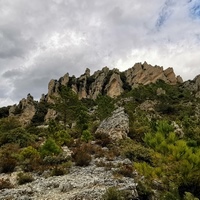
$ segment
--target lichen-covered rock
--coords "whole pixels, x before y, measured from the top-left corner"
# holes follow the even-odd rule
[[[95,134],[106,134],[113,140],[118,140],[123,139],[127,137],[127,133],[129,132],[129,120],[128,115],[124,112],[124,108],[122,107],[120,107],[112,113],[112,116],[102,121],[102,122],[96,131]]]

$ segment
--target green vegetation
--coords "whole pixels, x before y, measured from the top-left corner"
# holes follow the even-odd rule
[[[32,124],[36,125],[40,125],[44,123],[44,119],[46,114],[47,114],[48,108],[49,105],[45,102],[39,102],[36,107],[36,111],[34,117],[33,115],[32,121],[31,119]]]
[[[30,173],[19,173],[17,177],[18,184],[20,185],[28,183],[33,181],[34,179]]]
[[[140,85],[136,88],[131,90],[126,81],[123,72],[120,76],[123,82],[123,88],[127,91],[115,100],[105,95],[98,96],[96,100],[87,99],[79,100],[77,96],[70,88],[62,86],[59,90],[59,95],[51,98],[55,104],[48,105],[44,102],[37,105],[35,114],[30,125],[26,127],[20,124],[16,117],[8,117],[8,108],[1,108],[0,113],[0,173],[7,173],[13,172],[17,167],[24,171],[19,176],[19,185],[33,180],[29,176],[29,172],[37,172],[41,173],[45,170],[49,170],[49,176],[56,176],[66,174],[73,163],[79,166],[86,166],[90,164],[92,157],[104,157],[109,161],[120,155],[125,158],[129,158],[132,163],[125,165],[120,165],[116,171],[119,176],[132,177],[138,182],[137,189],[140,199],[152,199],[156,196],[157,199],[169,200],[195,200],[200,199],[200,105],[200,101],[189,91],[180,85],[169,85],[161,81],[144,86]],[[111,116],[116,106],[123,106],[129,117],[129,127],[128,138],[121,141],[113,142],[107,134],[94,134],[96,129],[101,121]],[[109,188],[104,194],[103,199],[126,199],[127,195],[124,191],[120,191],[116,188]],[[56,119],[48,121],[48,128],[40,128],[36,126],[43,124],[45,115],[48,108],[52,108],[56,110],[58,114]],[[6,180],[0,179],[0,188],[8,188],[13,186]],[[76,79],[70,78],[69,87]],[[90,83],[94,82],[94,76],[87,82]],[[108,81],[110,74],[109,72],[105,82]],[[72,154],[71,158],[68,154],[69,150]],[[79,80],[79,87],[83,83]],[[135,175],[135,169],[139,175]],[[108,168],[113,166],[105,166]]]
[[[130,196],[131,196],[129,192],[127,191],[122,191],[118,189],[115,187],[112,187],[108,188],[102,197],[102,200],[119,200],[130,199],[129,195]]]
[[[42,157],[49,156],[57,155],[62,152],[61,151],[60,147],[56,144],[55,140],[51,139],[53,138],[48,138],[45,142],[41,147],[40,150],[40,154],[41,152]]]
[[[112,97],[106,96],[98,96],[98,97],[96,101],[98,106],[96,112],[97,117],[101,120],[105,119],[105,118],[109,117],[114,110],[115,106],[114,105],[114,99],[110,98]]]

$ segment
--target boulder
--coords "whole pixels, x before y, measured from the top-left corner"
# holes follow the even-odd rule
[[[107,118],[108,119],[103,120],[102,122],[96,131],[95,134],[104,134],[108,135],[111,139],[115,141],[117,140],[124,139],[127,137],[127,133],[129,132],[129,120],[128,115],[124,112],[124,108],[123,107],[119,107],[119,108],[115,110],[112,114],[112,116]]]

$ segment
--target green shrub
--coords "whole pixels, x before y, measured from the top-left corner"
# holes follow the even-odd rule
[[[185,192],[184,199],[185,200],[199,200],[199,199],[193,196],[194,195],[188,192]]]
[[[96,112],[96,116],[101,120],[105,119],[105,118],[109,117],[114,110],[115,109],[114,102],[113,98],[110,97],[106,95],[104,96],[98,96],[98,99],[97,97],[96,102],[98,106]]]
[[[28,133],[24,128],[20,127],[13,129],[6,132],[1,133],[0,136],[0,145],[3,145],[9,143],[19,144],[20,147],[25,147],[31,144],[33,144],[34,140],[33,136]]]
[[[31,124],[37,125],[41,125],[44,121],[45,115],[46,115],[48,110],[48,106],[46,102],[39,102],[36,106],[36,111],[31,121],[33,123]]]
[[[15,168],[17,165],[17,161],[16,154],[17,154],[19,150],[19,146],[14,144],[6,144],[8,145],[4,145],[0,150],[0,172],[2,173],[6,173],[13,172]]]
[[[122,192],[118,190],[118,189],[114,187],[111,187],[107,189],[105,193],[102,197],[102,200],[122,200],[124,199],[123,196]]]
[[[90,117],[88,113],[86,108],[84,106],[81,111],[80,109],[80,113],[79,111],[77,122],[77,126],[80,131],[83,131],[89,128],[88,127]]]
[[[0,119],[0,131],[2,132],[6,132],[19,127],[21,126],[19,122],[16,117],[6,117],[8,118],[4,118]]]
[[[137,186],[136,188],[138,192],[139,199],[144,200],[142,199],[147,200],[148,200],[152,199],[153,193],[152,188],[147,184],[141,181],[139,181]]]
[[[57,155],[53,155],[45,156],[45,158],[43,160],[43,164],[48,165],[53,165],[53,166],[65,163],[69,161],[70,161],[71,157],[65,155],[64,151],[63,153],[61,153]]]
[[[45,142],[41,147],[40,149],[40,153],[42,157],[49,156],[57,155],[63,151],[61,149],[52,138],[48,138]]]
[[[157,132],[159,132],[165,134],[169,134],[169,133],[174,131],[174,129],[172,125],[170,125],[168,121],[164,120],[161,120],[157,122],[157,126],[156,129],[157,127]]]
[[[34,180],[33,176],[29,173],[19,173],[17,176],[17,180],[19,185],[25,184],[33,181]]]
[[[60,176],[68,173],[69,171],[69,169],[71,165],[70,163],[65,163],[67,164],[59,165],[55,166],[51,172],[51,175],[54,176]]]
[[[21,152],[19,154],[19,159],[20,163],[22,166],[24,171],[30,171],[37,170],[39,165],[41,164],[40,153],[34,148],[31,146],[29,146],[21,150]]]
[[[63,145],[67,145],[67,146],[71,144],[72,142],[72,138],[67,130],[58,130],[60,131],[56,131],[53,136],[53,138],[56,142],[58,144],[62,146]]]
[[[1,107],[0,110],[0,118],[5,118],[9,116],[9,110],[11,106],[6,106],[8,107]]]
[[[88,142],[93,139],[93,137],[90,131],[88,130],[84,130],[82,133],[81,139],[85,142]]]
[[[121,149],[121,154],[126,157],[130,159],[132,161],[144,161],[148,163],[152,163],[152,151],[148,148],[145,147],[138,143],[136,143],[132,140],[127,139],[127,140],[122,141],[122,144],[120,145]]]

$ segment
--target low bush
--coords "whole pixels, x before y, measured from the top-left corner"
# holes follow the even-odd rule
[[[71,161],[69,161],[64,163],[63,163],[54,167],[52,171],[52,175],[55,176],[63,175],[69,173],[69,171],[73,164]]]
[[[76,165],[81,166],[88,166],[90,163],[92,158],[90,154],[88,152],[86,148],[85,149],[83,144],[82,146],[78,147],[75,149],[74,150],[74,151],[72,156]]]
[[[13,129],[6,132],[2,132],[0,135],[0,145],[3,145],[9,143],[17,144],[21,147],[25,147],[31,144],[33,144],[34,140],[33,136],[28,133],[24,128],[19,127],[14,129]]]
[[[103,146],[101,147],[105,147],[109,146],[112,142],[112,141],[108,134],[99,133],[95,134],[95,136],[96,144]]]
[[[118,171],[118,173],[126,177],[133,177],[133,166],[131,165],[122,165]]]
[[[33,176],[29,173],[19,173],[17,176],[17,180],[19,185],[25,184],[33,181],[34,180]]]
[[[144,161],[148,163],[151,163],[152,161],[152,151],[148,148],[145,147],[138,143],[136,143],[132,140],[127,139],[127,140],[122,141],[121,146],[121,152],[122,156],[124,156],[132,161]]]
[[[1,178],[0,181],[0,190],[4,189],[8,189],[13,188],[13,186],[10,181],[11,180],[7,179]]]
[[[51,172],[51,175],[54,176],[61,176],[67,173],[67,171],[64,167],[60,166],[56,166],[56,168],[55,166]]]
[[[9,144],[5,145],[1,148],[0,153],[0,172],[3,173],[8,173],[13,172],[15,168],[17,165],[17,161],[16,154],[17,154],[19,150],[19,146],[14,144]]]
[[[81,140],[85,141],[83,142],[88,142],[93,139],[93,136],[89,130],[83,130],[81,137]]]
[[[28,146],[28,147],[22,149],[21,152],[20,152],[18,157],[19,157],[20,164],[21,164],[24,171],[29,172],[27,171],[32,171],[36,170],[36,172],[39,168],[40,163],[41,165],[41,160],[39,152],[34,148],[32,146]]]
[[[124,191],[122,191],[118,189],[115,187],[112,187],[108,188],[104,194],[103,193],[102,200],[119,200],[130,199],[127,197],[128,195],[129,194]]]

